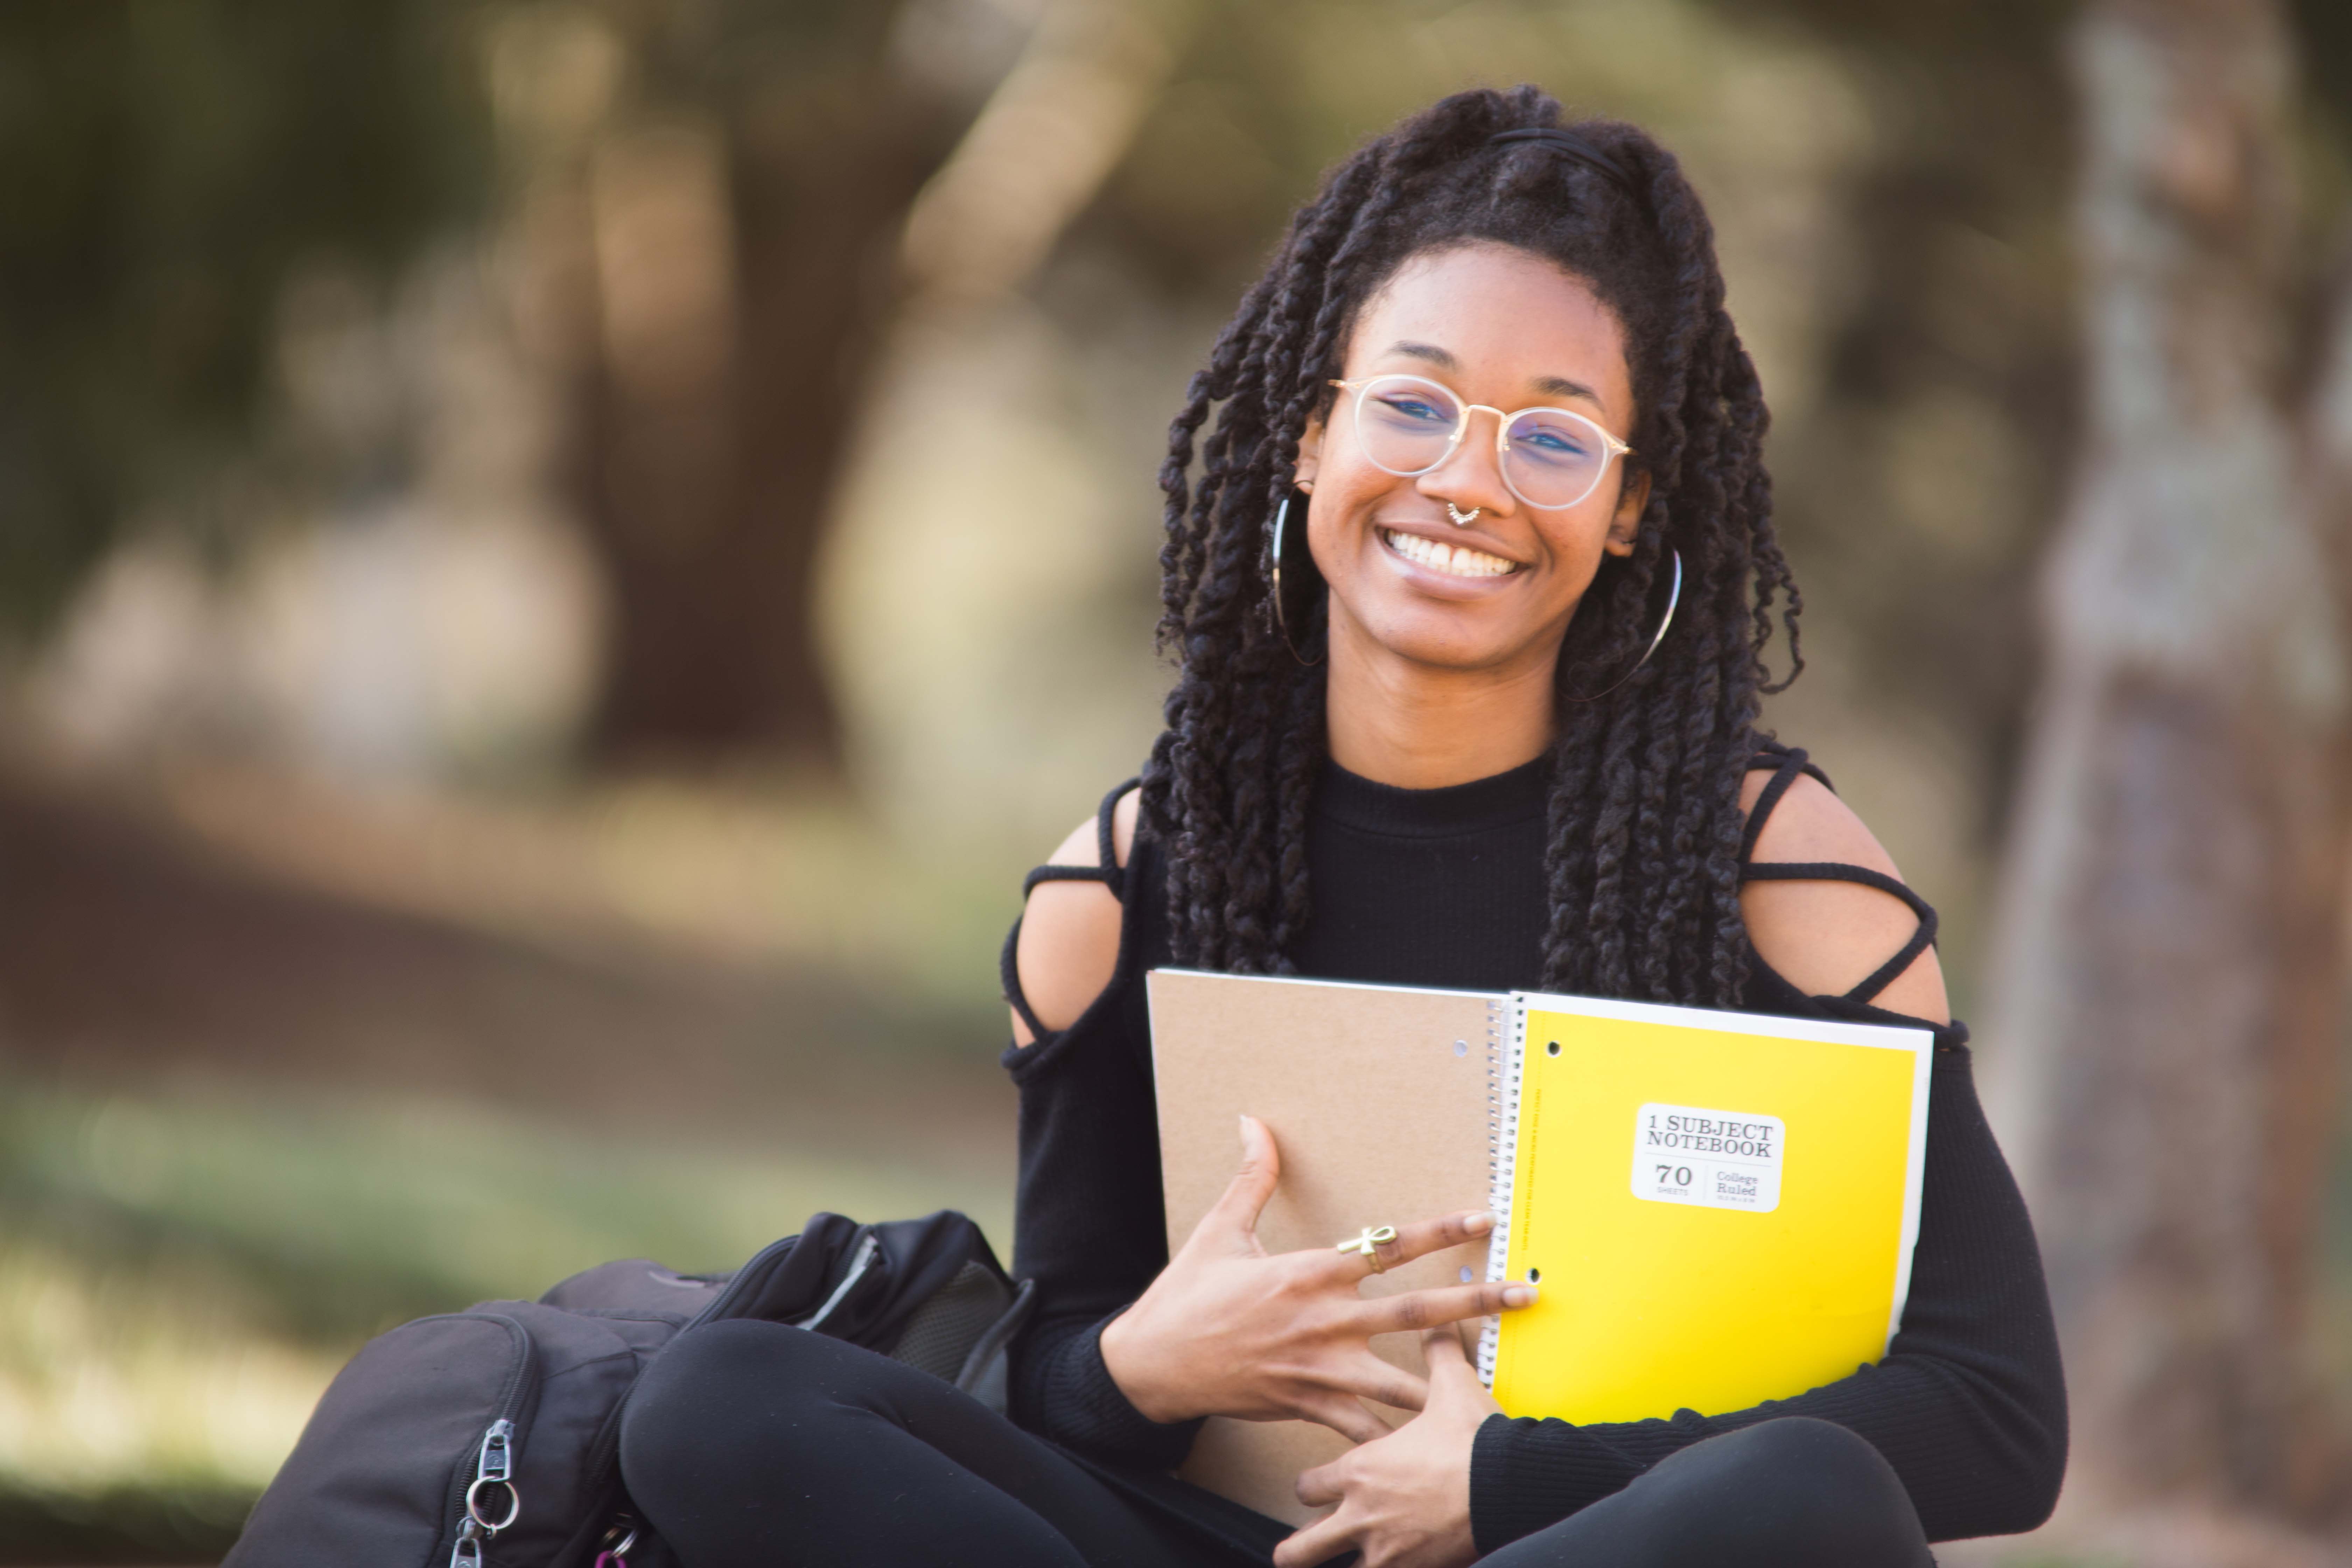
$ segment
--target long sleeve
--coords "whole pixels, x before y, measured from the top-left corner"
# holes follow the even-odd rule
[[[1795,1397],[1708,1418],[1685,1410],[1666,1420],[1577,1426],[1559,1421],[1491,1417],[1477,1434],[1472,1463],[1472,1521],[1479,1551],[1487,1552],[1610,1495],[1671,1453],[1715,1435],[1780,1416],[1810,1415],[1842,1424],[1876,1446],[1904,1482],[1931,1541],[2027,1531],[2049,1517],[2063,1472],[2068,1436],[2063,1372],[2038,1250],[2026,1210],[1979,1104],[1965,1046],[1939,1046],[1932,1082],[1919,1231],[1906,1309],[1885,1361]]]
[[[1148,1083],[1119,1070],[1115,1041],[1097,1039],[1084,1017],[1068,1031],[1017,1051],[1012,1065],[1022,1091],[1020,1165],[1014,1254],[1014,1273],[1038,1283],[1038,1313],[1013,1356],[1012,1408],[1016,1422],[1095,1458],[1168,1469],[1181,1462],[1199,1424],[1157,1425],[1136,1410],[1111,1377],[1098,1348],[1102,1327],[1145,1289],[1167,1261],[1156,1136],[1136,1137],[1136,1125],[1156,1133]],[[1146,1103],[1139,1119],[1131,1107],[1139,1087]]]
[[[1006,1052],[1003,1059],[1022,1095],[1013,1273],[1038,1283],[1038,1313],[1013,1352],[1011,1397],[1013,1418],[1033,1431],[1101,1461],[1166,1470],[1182,1462],[1200,1423],[1155,1424],[1134,1408],[1105,1367],[1098,1343],[1103,1324],[1139,1296],[1168,1261],[1156,1109],[1149,1062],[1149,1022],[1140,974],[1146,946],[1131,874],[1118,968],[1105,992],[1069,1028]]]

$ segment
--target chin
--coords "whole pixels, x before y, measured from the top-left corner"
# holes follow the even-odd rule
[[[1458,607],[1421,605],[1385,617],[1370,637],[1386,655],[1428,668],[1465,671],[1493,668],[1508,662],[1518,647],[1515,640],[1496,637],[1490,628],[1463,624],[1476,617],[1463,616]]]

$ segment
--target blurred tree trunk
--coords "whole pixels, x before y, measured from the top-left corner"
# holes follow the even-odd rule
[[[587,156],[594,331],[583,368],[578,475],[585,512],[609,560],[614,613],[596,746],[606,756],[701,757],[751,750],[826,769],[839,763],[840,728],[817,644],[815,571],[824,525],[872,367],[894,315],[982,311],[1028,279],[1120,158],[1166,79],[1188,12],[1118,0],[1047,0],[1002,70],[977,58],[956,68],[983,100],[959,106],[942,81],[918,82],[890,53],[899,7],[856,0],[805,0],[793,8],[646,0],[614,13],[635,18],[627,47],[647,89],[642,103]],[[954,19],[936,6],[909,24],[936,34]]]
[[[2000,921],[1993,1096],[2038,1219],[2066,1354],[2076,1437],[2075,1482],[2095,1503],[2171,1502],[2304,1515],[2329,1502],[2341,1452],[2306,1364],[2307,1316],[2344,1022],[2347,677],[2342,620],[2352,338],[2338,330],[2295,395],[2289,49],[2273,0],[2105,0],[2087,8],[2073,43],[2082,149],[2077,205],[2088,402],[2076,487],[2043,583],[2047,663],[2013,837]]]
[[[821,530],[861,394],[895,290],[895,240],[914,196],[953,142],[945,108],[893,73],[884,55],[892,6],[835,6],[825,38],[803,41],[766,81],[723,62],[662,60],[663,39],[639,40],[638,57],[666,95],[596,150],[589,178],[599,331],[582,375],[577,477],[583,509],[611,568],[612,621],[595,746],[604,756],[701,756],[751,749],[823,767],[837,763],[839,731],[816,644],[814,573]]]

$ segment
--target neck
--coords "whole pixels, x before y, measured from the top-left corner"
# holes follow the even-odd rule
[[[1556,729],[1553,665],[1557,654],[1496,669],[1457,669],[1423,665],[1399,658],[1334,616],[1325,711],[1331,758],[1340,768],[1379,783],[1412,789],[1442,788],[1498,774],[1534,760],[1549,748]]]

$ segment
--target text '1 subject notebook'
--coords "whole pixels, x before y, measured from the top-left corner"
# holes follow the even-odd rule
[[[1501,1217],[1490,1246],[1464,1246],[1372,1278],[1363,1289],[1380,1294],[1476,1279],[1534,1279],[1540,1301],[1486,1331],[1480,1366],[1507,1413],[1594,1423],[1732,1411],[1827,1384],[1882,1357],[1902,1310],[1916,1235],[1933,1036],[1923,1030],[1536,994],[1465,993],[1160,970],[1148,976],[1170,1245],[1177,1247],[1229,1183],[1238,1163],[1237,1116],[1255,1114],[1276,1134],[1283,1178],[1258,1226],[1268,1251],[1329,1246],[1367,1227],[1489,1206]],[[1279,1519],[1311,1518],[1291,1490],[1297,1474],[1346,1450],[1346,1439],[1312,1423],[1211,1419],[1181,1473],[1189,1479]],[[1412,1335],[1374,1341],[1386,1359],[1422,1371]]]

